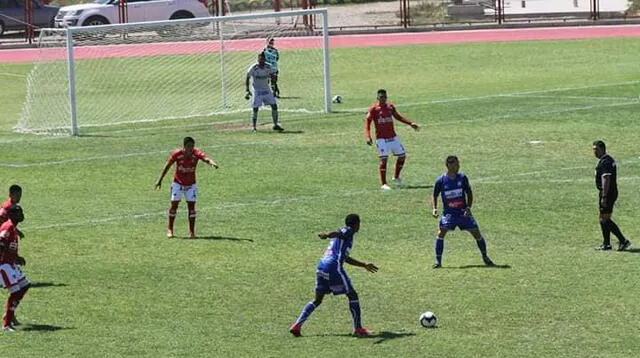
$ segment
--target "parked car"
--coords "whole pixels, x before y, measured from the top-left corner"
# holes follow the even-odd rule
[[[197,0],[127,0],[128,22],[139,22],[168,20],[201,17],[209,17],[210,15],[206,6],[201,2]],[[55,19],[55,27],[102,25],[119,23],[118,8],[119,0],[95,0],[94,3],[65,6],[60,9]]]
[[[25,16],[25,4],[24,0],[0,0],[0,37],[4,34],[5,31],[20,30],[24,30],[26,21]],[[50,28],[54,26],[54,19],[60,8],[53,6],[48,6],[44,5],[38,0],[30,0],[33,8],[33,25],[37,28]]]

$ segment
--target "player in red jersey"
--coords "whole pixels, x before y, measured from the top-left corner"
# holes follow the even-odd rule
[[[401,141],[395,132],[393,122],[394,118],[401,122],[411,126],[415,131],[419,131],[419,125],[406,118],[397,112],[395,107],[392,103],[387,103],[387,92],[384,88],[377,91],[377,97],[378,103],[371,106],[365,119],[365,128],[366,142],[369,146],[373,143],[370,131],[370,126],[373,121],[375,126],[376,136],[376,146],[380,160],[379,165],[380,178],[383,190],[389,190],[391,189],[387,183],[386,176],[387,161],[390,153],[394,154],[397,158],[394,175],[391,181],[399,187],[403,187],[403,183],[400,178],[400,174],[406,159],[405,151]]]
[[[22,196],[22,188],[18,185],[15,184],[10,186],[9,191],[9,195],[8,199],[4,202],[0,208],[0,223],[5,222],[8,218],[6,211],[9,207],[15,204],[19,204]],[[18,233],[21,239],[24,237],[23,233],[18,229]]]
[[[169,211],[167,237],[174,238],[174,223],[177,210],[180,201],[183,195],[184,195],[188,208],[189,230],[189,237],[195,237],[195,226],[196,214],[195,207],[197,190],[196,181],[196,169],[198,161],[202,161],[218,169],[218,164],[201,151],[195,147],[195,140],[191,137],[185,137],[183,141],[183,147],[175,150],[171,153],[155,185],[156,189],[160,189],[162,181],[171,166],[176,162],[176,169],[171,189],[171,203]]]
[[[0,276],[2,280],[3,287],[7,289],[10,293],[6,303],[3,319],[3,331],[8,332],[14,331],[15,316],[15,312],[20,302],[30,287],[30,283],[17,265],[18,261],[24,263],[24,259],[18,255],[19,239],[17,228],[18,223],[23,222],[24,216],[21,208],[17,203],[8,207],[5,211],[8,219],[0,225]]]

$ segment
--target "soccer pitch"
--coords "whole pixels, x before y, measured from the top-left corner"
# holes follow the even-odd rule
[[[16,314],[23,323],[18,332],[2,337],[2,356],[93,357],[345,357],[633,357],[640,349],[637,337],[640,309],[637,303],[638,248],[623,253],[593,251],[601,242],[593,174],[597,161],[591,150],[592,140],[603,139],[618,162],[619,200],[613,216],[626,236],[640,247],[635,208],[640,206],[639,100],[640,88],[640,39],[601,39],[332,49],[331,58],[333,92],[345,99],[328,115],[282,114],[283,133],[271,132],[269,108],[260,111],[258,134],[250,134],[249,113],[89,128],[79,137],[44,137],[11,132],[20,115],[28,66],[0,64],[0,127],[2,191],[15,182],[24,188],[22,201],[26,217],[20,249],[29,264],[23,269],[33,284]],[[317,239],[316,232],[338,229],[349,212],[358,213],[363,220],[351,255],[381,267],[375,275],[355,267],[346,267],[360,296],[364,325],[375,332],[374,338],[351,338],[351,321],[346,297],[327,297],[303,328],[303,338],[292,338],[287,329],[313,295],[315,266],[328,242]],[[428,209],[434,180],[443,170],[443,158],[457,154],[474,190],[474,214],[487,241],[490,257],[505,268],[485,268],[471,235],[458,231],[447,234],[442,270],[431,270],[436,223]],[[170,178],[165,178],[161,192],[152,187],[169,154],[187,135],[195,137],[196,145],[221,165],[217,171],[202,164],[198,170],[198,240],[165,238]],[[403,177],[410,187],[383,193],[379,188],[375,150],[364,143],[363,116],[379,88],[385,88],[401,113],[423,126],[420,133],[398,122],[395,127],[408,152]],[[417,318],[428,309],[438,315],[438,329],[421,329]],[[182,203],[176,221],[176,235],[187,234],[186,204]],[[282,68],[282,95],[304,98],[305,93],[289,93],[287,69]]]

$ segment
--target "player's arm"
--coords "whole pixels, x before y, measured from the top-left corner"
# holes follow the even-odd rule
[[[342,239],[344,238],[344,234],[342,231],[338,230],[339,231],[329,232],[322,232],[317,234],[319,238],[323,239],[332,238],[337,238]]]
[[[161,187],[161,184],[164,177],[168,171],[171,166],[172,166],[174,162],[171,157],[166,163],[163,168],[160,175],[155,184],[155,188],[158,189],[162,188]]]
[[[473,194],[468,178],[464,176],[462,184],[463,192],[465,193],[466,199],[466,207],[464,210],[464,215],[467,216],[472,216],[471,208],[473,203]]]
[[[416,131],[417,131],[421,130],[418,124],[413,122],[397,112],[395,106],[391,106],[391,113],[393,117],[397,120],[410,126]]]
[[[373,115],[371,110],[370,110],[365,118],[364,124],[365,128],[365,133],[366,141],[367,145],[372,145],[373,141],[372,140],[370,129],[371,125],[371,123],[373,120]]]
[[[245,98],[248,99],[251,95],[250,87],[251,69],[254,67],[250,68],[246,75],[245,85],[246,89],[246,91]]]
[[[434,217],[438,217],[438,197],[440,194],[442,190],[442,182],[438,179],[435,183],[433,193],[431,200],[432,216]]]
[[[218,168],[218,164],[213,160],[211,159],[203,152],[199,150],[194,150],[194,154],[195,154],[197,158],[211,166],[212,166],[217,169]]]
[[[351,265],[364,268],[368,271],[372,273],[378,272],[378,268],[375,264],[371,263],[367,263],[357,260],[354,258],[348,256],[345,260],[345,262]]]
[[[609,192],[610,186],[610,181],[611,173],[603,173],[601,176],[602,191],[601,192],[601,200],[603,204],[605,204],[607,200],[607,196]]]

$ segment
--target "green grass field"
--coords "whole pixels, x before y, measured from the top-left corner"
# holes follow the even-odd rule
[[[578,41],[448,45],[333,50],[332,55],[333,91],[345,98],[332,115],[282,115],[283,134],[270,131],[268,110],[260,111],[263,125],[256,136],[249,132],[248,114],[85,129],[81,137],[46,137],[12,133],[20,115],[28,66],[0,64],[0,142],[3,191],[14,183],[22,184],[26,217],[21,252],[28,262],[24,272],[34,284],[17,313],[23,324],[17,333],[1,336],[1,357],[352,357],[635,357],[640,348],[637,337],[640,315],[637,289],[639,249],[621,253],[593,251],[601,242],[593,177],[596,161],[590,142],[603,138],[618,163],[620,195],[614,217],[625,234],[640,247],[640,231],[636,224],[640,178],[639,130],[640,38]],[[287,329],[313,295],[315,265],[327,244],[314,236],[319,231],[338,229],[349,212],[359,213],[363,221],[352,252],[354,257],[380,266],[376,275],[354,267],[347,268],[361,299],[364,325],[378,333],[370,339],[350,338],[351,322],[346,297],[328,297],[303,328],[303,338],[293,339]],[[457,153],[475,191],[474,213],[489,244],[491,259],[509,268],[485,268],[469,233],[453,232],[447,236],[442,270],[431,270],[436,220],[429,216],[428,200],[445,156]],[[197,145],[221,164],[218,170],[203,166],[199,168],[198,240],[165,238],[170,178],[165,178],[163,190],[154,192],[153,185],[167,157],[186,135],[195,137]],[[386,87],[401,113],[423,125],[419,134],[398,123],[397,130],[409,153],[403,176],[410,188],[383,193],[379,188],[375,150],[364,143],[362,117],[379,87]],[[417,322],[420,312],[432,309],[439,317],[438,329],[422,329]],[[184,203],[176,222],[177,235],[187,234]],[[220,120],[235,121],[237,126],[217,125]],[[288,96],[286,82],[280,90]]]

